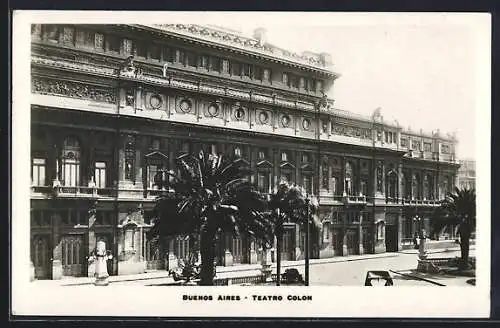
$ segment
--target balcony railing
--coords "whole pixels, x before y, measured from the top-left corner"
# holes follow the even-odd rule
[[[146,197],[151,198],[151,197],[153,198],[161,195],[167,193],[171,193],[175,192],[171,189],[164,189],[166,188],[161,189],[147,188],[146,193],[147,193]]]
[[[440,201],[438,200],[433,200],[415,199],[403,199],[403,204],[414,205],[434,206],[436,206],[440,205]]]
[[[364,195],[355,196],[351,195],[344,195],[342,200],[343,200],[344,203],[353,204],[366,204],[367,202],[367,197]]]
[[[63,186],[58,185],[54,186],[32,186],[31,190],[33,194],[42,194],[46,195],[51,194],[57,197],[81,197],[85,198],[108,197],[112,197],[116,195],[116,192],[114,188],[103,188],[80,186]]]

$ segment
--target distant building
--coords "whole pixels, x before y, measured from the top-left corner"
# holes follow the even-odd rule
[[[457,187],[462,188],[476,188],[476,164],[475,160],[468,159],[459,160],[460,167],[457,174]]]
[[[405,129],[395,122],[385,121],[379,108],[369,117],[334,108],[334,100],[325,97],[339,75],[331,70],[331,56],[324,53],[293,53],[269,44],[264,29],[257,29],[252,38],[218,28],[183,24],[161,25],[68,25],[32,25],[31,62],[31,257],[37,279],[59,279],[64,276],[93,275],[94,268],[86,259],[99,240],[105,241],[114,257],[108,262],[110,275],[127,274],[175,266],[178,260],[187,256],[191,245],[189,238],[182,236],[160,243],[150,238],[155,198],[161,192],[153,182],[159,169],[174,169],[177,156],[202,150],[225,154],[246,164],[253,171],[249,178],[264,193],[269,193],[281,179],[300,184],[319,199],[322,227],[311,232],[313,258],[396,251],[409,244],[422,221],[428,229],[432,213],[446,193],[454,186],[458,165],[455,159],[456,138],[452,135]],[[258,263],[261,253],[258,241],[244,235],[236,237],[220,232],[217,245],[217,264],[225,265]],[[283,242],[282,260],[303,260],[305,235],[299,226],[287,222]]]

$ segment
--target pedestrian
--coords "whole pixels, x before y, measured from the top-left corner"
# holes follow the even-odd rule
[[[419,242],[417,233],[415,233],[414,236],[413,240],[414,244],[414,248],[417,249],[419,248]]]

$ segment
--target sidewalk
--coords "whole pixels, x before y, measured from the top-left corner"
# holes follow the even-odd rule
[[[115,284],[119,285],[120,283],[129,284],[133,281],[143,285],[150,283],[162,284],[174,283],[173,278],[169,276],[167,270],[159,270],[157,271],[151,271],[139,274],[114,276],[109,277],[110,284]],[[388,253],[342,256],[330,258],[314,259],[310,259],[310,265],[367,260],[372,259],[396,257],[405,254],[417,254],[419,250],[408,250],[397,253]],[[260,274],[261,264],[245,264],[225,267],[221,266],[216,267],[217,274],[217,278],[229,278],[250,276]],[[58,280],[36,280],[31,283],[40,285],[45,284],[50,285],[69,286],[94,285],[94,278],[90,277],[69,277]],[[293,267],[298,268],[300,272],[304,267],[304,260],[298,261],[282,261],[281,268],[282,273],[287,268]],[[438,253],[449,252],[445,250],[434,249],[431,253]],[[276,263],[272,263],[271,268],[276,273]],[[449,251],[454,252],[455,250]]]
[[[460,248],[458,245],[457,247],[453,247],[442,249],[426,249],[426,253],[428,254],[443,253],[451,253],[460,252]],[[409,254],[418,254],[420,250],[416,249],[406,249],[408,250],[403,250],[398,253]],[[475,251],[475,246],[471,245],[469,250],[470,252],[471,253]]]

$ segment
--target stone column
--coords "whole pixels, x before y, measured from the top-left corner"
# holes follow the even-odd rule
[[[372,185],[371,196],[375,198],[377,194],[377,162],[374,158],[372,161],[372,167],[371,171],[373,175],[372,180]]]
[[[342,256],[346,256],[351,254],[348,254],[347,239],[347,227],[346,229],[345,224],[344,222],[344,226],[341,230],[342,236]],[[345,221],[345,217],[344,220],[342,221]]]
[[[300,260],[303,252],[302,251],[300,247],[300,240],[301,234],[300,225],[296,224],[295,227],[295,252],[294,256],[295,260]]]
[[[61,245],[60,222],[61,219],[59,214],[56,209],[52,215],[52,243],[53,247],[52,254],[52,279],[55,280],[61,279],[63,274],[62,267],[62,252]]]
[[[355,193],[354,193],[356,196],[360,194],[361,192],[361,160],[359,159],[356,160],[355,179]]]
[[[402,249],[402,245],[403,227],[403,222],[404,222],[403,218],[402,209],[400,209],[397,215],[397,225],[398,229],[397,242],[398,242],[397,247],[398,251],[401,251]]]
[[[271,179],[272,182],[269,187],[270,190],[273,190],[274,187],[278,185],[279,181],[280,167],[281,158],[280,149],[275,147],[272,151],[274,164],[274,167],[272,172],[273,176]]]
[[[403,170],[402,163],[398,163],[398,171],[397,192],[398,202],[399,204],[404,196],[402,193],[403,175]]]
[[[414,199],[413,190],[413,169],[409,168],[408,170],[409,180],[409,186],[406,187],[409,188],[409,196],[410,200],[412,200]],[[408,182],[408,179],[407,180]]]
[[[92,252],[96,247],[95,227],[96,215],[96,209],[95,209],[92,204],[89,209],[88,226],[88,250],[87,255],[90,255]],[[87,273],[88,277],[93,277],[95,272],[95,263],[93,262],[87,262],[89,263],[87,267]]]
[[[384,197],[385,199],[386,193],[386,166],[384,161],[381,161],[382,169],[382,194]]]
[[[344,156],[342,156],[340,161],[341,163],[341,173],[339,179],[339,187],[341,191],[341,195],[346,195],[345,186],[345,173],[346,157]]]
[[[256,184],[257,164],[257,159],[258,153],[257,155],[258,149],[255,147],[250,147],[250,159],[249,157],[251,173],[250,178],[250,183],[255,184]]]
[[[174,250],[175,244],[175,239],[176,238],[170,237],[168,238],[167,239],[168,248],[168,252],[167,267],[169,271],[178,267],[177,256],[176,258]]]
[[[364,253],[363,234],[363,221],[364,217],[363,216],[363,212],[360,212],[358,229],[358,233],[359,251],[359,255],[363,255]]]
[[[303,185],[302,176],[300,169],[301,164],[301,152],[299,151],[295,151],[295,182],[296,184],[301,186]]]
[[[142,137],[143,136],[136,136],[136,138],[135,145],[136,143],[135,152],[135,156],[136,154],[135,161],[135,179],[134,183],[137,189],[142,189],[143,184],[142,171],[143,161],[142,154],[142,150],[144,146],[144,141]]]
[[[248,237],[249,239],[249,246],[250,250],[249,251],[250,255],[249,262],[251,264],[256,264],[258,258],[256,250],[256,243],[254,238],[250,237]]]
[[[124,135],[120,135],[118,139],[119,140],[118,145],[118,178],[119,182],[123,182],[125,179],[125,152],[124,148],[126,140],[126,136]]]

